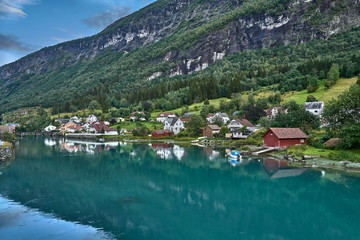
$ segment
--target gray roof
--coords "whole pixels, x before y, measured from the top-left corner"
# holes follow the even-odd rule
[[[174,118],[167,118],[166,121],[171,125],[169,126],[174,126],[175,124],[179,119],[176,117]]]
[[[184,118],[190,118],[192,114],[193,116],[193,113],[186,113],[181,117]]]
[[[316,102],[306,102],[304,105],[305,109],[320,109],[324,106],[324,102],[323,101],[320,101]]]

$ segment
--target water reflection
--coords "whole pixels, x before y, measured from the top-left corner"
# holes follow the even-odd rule
[[[38,209],[38,212],[49,213],[55,219],[100,229],[119,239],[239,239],[239,235],[242,239],[356,239],[360,234],[360,230],[355,219],[360,213],[358,202],[360,195],[359,179],[349,177],[342,174],[337,175],[327,171],[323,178],[321,171],[311,170],[293,173],[294,168],[271,158],[259,158],[251,159],[245,156],[245,163],[233,168],[225,156],[225,150],[216,148],[187,147],[174,144],[165,144],[96,143],[73,141],[65,142],[55,139],[56,145],[43,139],[36,141],[24,138],[17,149],[15,161],[0,175],[0,194],[17,202],[28,209]],[[67,155],[69,146],[82,146]],[[37,232],[29,233],[29,239],[37,239]],[[94,155],[96,146],[101,146],[102,151]],[[69,236],[61,239],[75,239],[69,229]],[[34,231],[46,231],[35,227]],[[21,225],[17,228],[21,233]]]
[[[308,169],[304,168],[296,168],[292,166],[289,165],[288,161],[275,159],[273,158],[266,157],[263,159],[264,167],[264,168],[268,174],[272,179],[279,178],[293,177],[298,176],[305,172]]]
[[[103,232],[105,231],[88,226],[61,220],[50,214],[45,214],[35,209],[32,209],[10,200],[0,195],[0,239],[18,239],[16,240],[25,239],[84,239],[101,240],[114,239],[113,235]]]

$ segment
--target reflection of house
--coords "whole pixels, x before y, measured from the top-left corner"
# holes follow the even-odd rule
[[[173,132],[166,130],[154,130],[151,135],[153,137],[167,137],[175,135],[173,133]]]
[[[302,174],[307,169],[303,168],[294,168],[290,166],[288,166],[288,162],[285,160],[278,160],[271,158],[265,158],[263,159],[264,165],[264,167],[267,173],[269,174],[270,178],[281,178],[298,176]]]
[[[164,130],[167,130],[173,132],[174,134],[178,134],[180,132],[185,128],[183,123],[179,118],[175,117],[176,118],[168,118],[164,123]]]
[[[211,147],[204,147],[203,149],[209,161],[212,161],[220,158],[220,152],[215,150]]]
[[[229,120],[230,122],[230,119],[227,114],[223,113],[217,113],[215,114],[211,114],[207,115],[207,118],[206,119],[208,123],[213,123],[218,119],[219,119],[224,123],[222,124],[226,124]]]
[[[323,101],[320,101],[316,102],[306,102],[304,105],[305,110],[321,118],[324,108],[324,103]]]
[[[203,131],[203,136],[210,138],[212,138],[214,134],[218,134],[220,132],[221,128],[219,126],[215,125],[207,125]]]
[[[181,160],[185,154],[185,149],[177,145],[168,144],[160,143],[155,143],[151,145],[153,150],[157,153],[157,155],[159,158],[168,160],[170,159],[174,159],[174,157],[179,160]]]
[[[167,112],[165,113],[161,113],[157,115],[156,120],[158,122],[164,122],[169,118],[173,118],[177,117],[176,114],[175,114],[171,112]]]
[[[287,112],[286,108],[285,110],[280,107],[273,107],[271,108],[270,108],[266,110],[264,110],[266,114],[268,119],[270,119],[270,120],[275,118],[278,114],[287,113]]]
[[[298,128],[270,128],[263,134],[264,142],[264,146],[271,147],[276,147],[285,148],[289,146],[298,145],[296,144],[301,144],[305,145],[306,144],[306,140],[308,136]]]

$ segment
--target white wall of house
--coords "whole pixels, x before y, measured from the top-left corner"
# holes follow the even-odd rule
[[[43,129],[47,132],[53,131],[56,130],[56,127],[52,125],[50,125],[44,128],[46,129]]]
[[[183,122],[179,119],[178,119],[173,126],[167,121],[164,122],[164,130],[168,130],[174,132],[172,133],[177,134],[179,133],[184,129],[185,129]]]

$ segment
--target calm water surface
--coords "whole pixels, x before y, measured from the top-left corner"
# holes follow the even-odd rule
[[[1,169],[0,182],[0,239],[192,239],[321,239],[360,239],[359,207],[360,195],[360,178],[335,172],[289,168],[285,162],[280,162],[270,158],[245,159],[240,165],[233,166],[225,159],[223,151],[209,148],[185,147],[169,144],[143,144],[137,145],[121,143],[99,144],[39,138],[25,138],[17,144],[16,157],[9,165]]]

